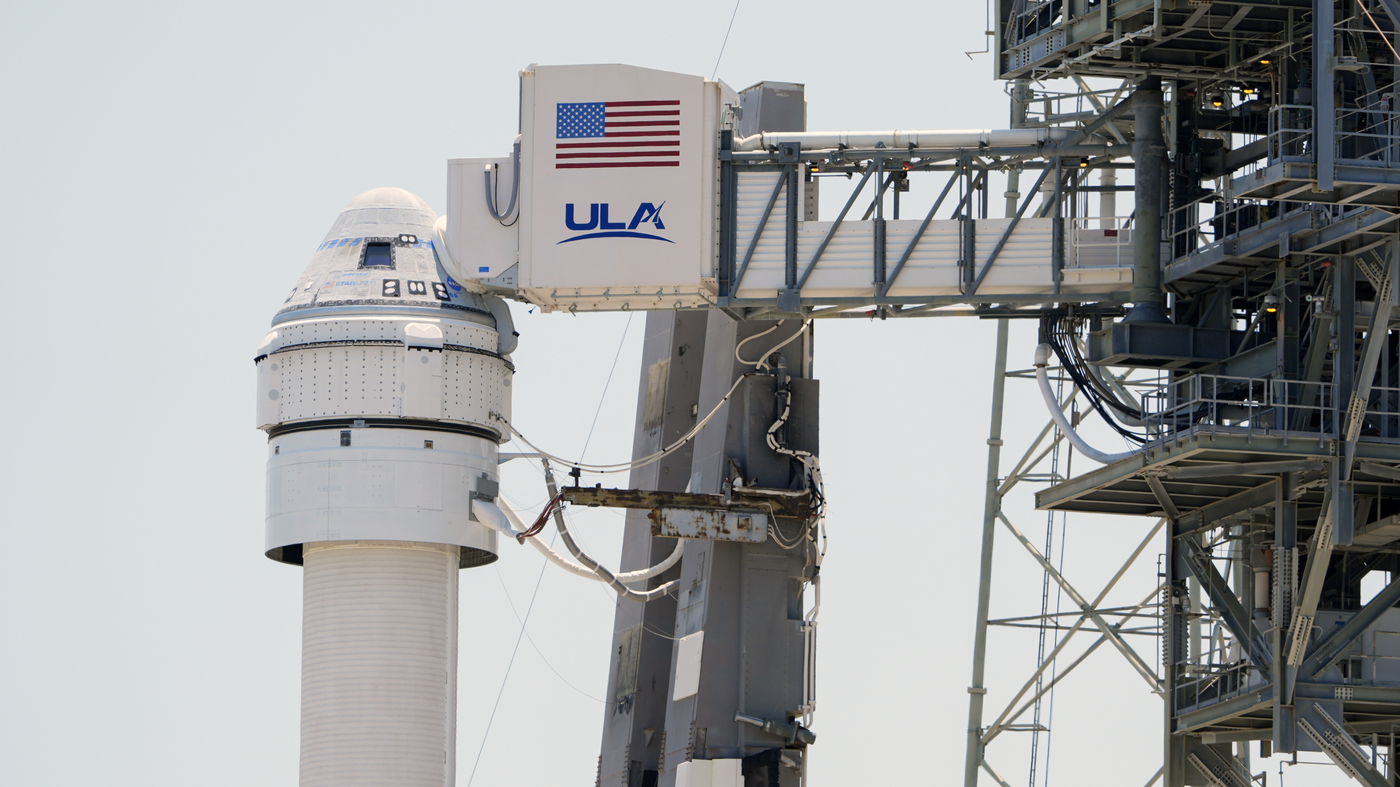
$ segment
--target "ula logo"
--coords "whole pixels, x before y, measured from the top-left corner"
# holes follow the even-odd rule
[[[648,230],[665,230],[660,213],[665,203],[658,205],[644,202],[640,204],[629,222],[610,221],[608,203],[594,203],[588,206],[588,219],[583,219],[573,203],[566,204],[565,223],[568,230],[587,233],[559,241],[560,244],[579,240],[599,238],[633,238],[657,240],[670,243],[675,242],[658,235],[638,231],[644,224]]]

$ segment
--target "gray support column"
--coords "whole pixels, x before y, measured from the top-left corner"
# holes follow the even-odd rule
[[[1316,175],[1316,191],[1323,192],[1334,190],[1336,139],[1334,64],[1334,28],[1335,0],[1313,0],[1313,96],[1314,116],[1313,120]]]
[[[1144,78],[1133,95],[1134,131],[1133,153],[1135,185],[1134,254],[1134,283],[1131,296],[1135,308],[1125,320],[1133,322],[1168,322],[1165,310],[1165,293],[1162,286],[1161,245],[1160,241],[1163,205],[1163,179],[1166,162],[1166,151],[1162,127],[1164,104],[1160,78],[1150,76]]]
[[[1336,282],[1335,291],[1337,314],[1337,345],[1333,360],[1333,371],[1335,387],[1335,398],[1330,404],[1337,409],[1339,421],[1336,428],[1340,432],[1346,428],[1345,417],[1347,406],[1355,389],[1356,361],[1356,259],[1350,256],[1343,256],[1336,260]]]
[[[1294,615],[1294,589],[1296,585],[1298,507],[1295,489],[1298,476],[1294,473],[1283,473],[1275,486],[1273,599],[1274,623],[1271,644],[1275,658],[1271,670],[1271,681],[1274,687],[1272,748],[1275,753],[1290,753],[1296,751],[1296,709],[1293,703],[1291,683],[1297,669],[1288,664],[1285,651],[1289,627]]]
[[[979,585],[971,683],[969,690],[969,708],[964,781],[965,787],[975,787],[983,758],[981,739],[983,707],[986,690],[984,684],[985,662],[993,561],[994,539],[997,516],[1000,511],[999,472],[1003,409],[1008,347],[1009,321],[1001,318],[998,323],[988,447],[988,453]]]
[[[1185,787],[1187,773],[1186,740],[1175,733],[1178,674],[1178,664],[1186,660],[1190,653],[1188,618],[1189,597],[1186,582],[1189,572],[1185,566],[1185,549],[1180,543],[1181,535],[1182,531],[1190,529],[1190,525],[1171,521],[1166,529],[1167,539],[1164,567],[1163,628],[1164,643],[1163,684],[1164,707],[1163,742],[1163,787]]]
[[[606,695],[599,772],[601,784],[623,787],[639,787],[655,778],[665,738],[664,718],[671,670],[672,633],[675,626],[676,600],[670,596],[646,603],[618,598]],[[675,441],[695,424],[704,350],[706,314],[702,312],[651,312],[647,314],[632,457],[646,456]],[[646,511],[627,509],[620,571],[639,570],[662,560],[676,547],[673,539],[653,538]],[[654,463],[631,471],[630,489],[683,492],[689,479],[692,449],[691,445]],[[650,582],[649,588],[674,578],[680,571],[675,568]]]
[[[782,722],[801,707],[803,686],[803,583],[812,575],[803,549],[785,550],[771,539],[761,543],[692,539],[682,559],[677,617],[673,636],[679,639],[700,635],[698,687],[677,687],[677,660],[688,657],[685,643],[673,642],[672,675],[665,718],[666,742],[659,787],[675,787],[677,766],[690,759],[736,759],[784,747],[783,738],[734,721],[736,713]],[[800,488],[802,482],[786,459],[770,452],[762,437],[776,418],[771,375],[745,381],[695,441],[689,489],[695,493],[720,493],[739,476],[748,486]],[[720,312],[709,312],[699,406],[701,413],[713,409],[740,376],[755,370],[736,359],[735,346],[752,337],[741,349],[744,360],[756,360],[800,330],[806,334],[781,347],[781,364],[794,379],[794,411],[788,436],[791,446],[815,452],[816,386],[810,375],[811,334],[799,320],[735,322]],[[794,773],[782,768],[782,785],[797,784]],[[796,521],[781,520],[779,524],[791,538]],[[803,754],[793,752],[788,757],[799,761]]]

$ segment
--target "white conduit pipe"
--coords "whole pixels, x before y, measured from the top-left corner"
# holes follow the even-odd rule
[[[489,527],[518,540],[527,528],[514,510],[502,499],[499,505],[483,500],[474,500],[473,504],[480,520]],[[567,559],[537,537],[532,537],[526,540],[551,562],[576,575],[597,581],[608,582],[607,578],[595,571]],[[630,572],[621,572],[611,576],[624,583],[640,582],[659,575],[677,564],[683,555],[685,539],[677,539],[677,545],[670,556],[652,567]]]
[[[892,148],[956,149],[961,148],[1031,146],[1068,139],[1074,131],[1067,129],[1030,129],[912,130],[829,132],[766,132],[734,140],[734,151],[758,151],[786,142],[799,142],[804,150],[830,149],[839,147],[865,149],[881,146]]]
[[[564,541],[566,547],[580,563],[591,569],[620,595],[630,600],[648,602],[669,594],[679,586],[679,580],[673,580],[648,591],[639,591],[626,587],[618,577],[585,552],[578,546],[568,528],[561,511],[556,508],[554,516],[558,530]],[[550,477],[552,489],[552,475]]]
[[[301,787],[341,787],[352,784],[391,784],[406,787],[450,787],[455,779],[459,547],[450,545],[381,541],[307,543],[304,555],[304,576],[300,759]]]
[[[1036,377],[1042,396],[1053,419],[1061,431],[1076,449],[1089,458],[1104,464],[1109,464],[1138,455],[1142,450],[1137,450],[1111,454],[1099,451],[1090,446],[1076,433],[1060,408],[1050,384],[1047,369],[1052,348],[1047,344],[1040,344],[1036,349],[1035,363]]]

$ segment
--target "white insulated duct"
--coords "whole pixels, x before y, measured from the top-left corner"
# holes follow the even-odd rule
[[[503,498],[499,505],[479,500],[474,502],[474,510],[480,521],[495,530],[512,538],[519,539],[528,528]],[[537,535],[528,538],[528,542],[551,562],[571,573],[597,581],[607,582],[608,578],[593,570],[572,561],[555,551]],[[620,572],[612,576],[624,583],[639,582],[660,575],[680,561],[684,551],[685,539],[677,539],[676,546],[668,557],[651,567],[629,572]]]
[[[1109,464],[1138,455],[1142,450],[1113,453],[1106,453],[1093,448],[1075,431],[1062,411],[1049,382],[1047,370],[1051,348],[1046,344],[1041,344],[1037,347],[1035,359],[1035,373],[1040,391],[1053,420],[1072,445],[1089,459],[1105,464]]]
[[[304,576],[300,787],[345,787],[351,785],[410,787],[449,787],[454,783],[457,655],[458,546],[385,541],[307,543],[304,554]]]
[[[733,146],[735,151],[752,151],[763,150],[781,143],[796,142],[805,150],[845,148],[866,149],[879,147],[894,148],[951,149],[989,147],[1022,147],[1064,141],[1077,131],[1067,129],[1036,129],[909,130],[828,132],[769,132],[736,139]]]

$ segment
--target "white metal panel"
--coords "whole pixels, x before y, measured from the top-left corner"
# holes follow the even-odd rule
[[[300,784],[309,787],[355,784],[392,784],[407,787],[449,787],[454,783],[455,749],[458,559],[456,546],[391,542],[309,545],[304,554],[304,575]]]
[[[731,90],[700,77],[618,65],[537,67],[522,74],[522,153],[519,284],[529,299],[547,309],[616,310],[689,307],[705,303],[713,296],[702,289],[703,279],[713,276],[717,228],[715,197],[719,174],[717,148],[723,103],[738,103]],[[657,145],[630,148],[631,159],[565,159],[558,156],[596,155],[596,148],[624,138],[566,136],[578,130],[560,131],[561,105],[677,101],[661,109],[675,112],[675,135],[658,141],[676,140],[675,166],[650,166],[656,159],[643,155]],[[649,164],[645,166],[597,166],[612,163]],[[634,133],[620,125],[607,133]],[[569,205],[574,212],[574,229],[568,226]],[[642,111],[645,107],[614,107],[623,111]],[[594,148],[563,148],[559,145],[590,145]],[[617,122],[642,122],[619,117]]]
[[[487,425],[496,430],[503,428],[501,424],[491,418],[490,413],[497,412],[509,421],[511,414],[510,386],[513,374],[504,361],[496,357],[474,353],[447,351],[443,355],[441,419]]]
[[[490,168],[496,212],[503,214],[509,206],[514,176],[514,163],[510,157],[453,159],[448,161],[448,180],[445,236],[449,252],[441,260],[448,273],[460,280],[491,278],[501,274],[517,261],[519,224],[508,217],[502,222],[494,218],[487,210],[485,180],[486,170]]]
[[[521,110],[533,114],[532,135],[522,139],[522,147],[528,146],[533,162],[522,230],[531,234],[531,246],[522,250],[521,273],[524,286],[658,286],[696,281],[702,262],[700,255],[709,230],[701,226],[703,202],[708,198],[709,170],[718,166],[714,157],[706,157],[702,140],[715,131],[704,127],[704,78],[622,65],[542,66],[534,70],[533,104]],[[625,142],[624,134],[643,134],[620,124],[643,122],[627,119],[636,111],[677,111],[659,133],[675,147],[628,147],[629,159],[585,159],[564,157],[601,155],[598,148],[564,148],[560,145],[610,145]],[[568,106],[602,106],[618,119],[599,120],[597,135],[570,129],[565,120]],[[643,204],[661,210],[661,221],[644,219]],[[566,207],[574,208],[577,230],[566,226]],[[660,106],[618,106],[639,102],[677,102]]]
[[[743,787],[744,782],[742,774],[742,759],[723,759],[711,760],[712,766],[711,783],[712,787]]]
[[[289,322],[278,326],[277,337],[269,349],[273,353],[283,348],[306,344],[345,341],[382,341],[401,342],[403,319],[345,318],[341,319],[317,319]]]
[[[676,666],[673,682],[672,700],[676,701],[694,695],[698,692],[703,651],[704,631],[702,630],[678,639],[676,647]]]
[[[256,362],[257,374],[256,411],[255,416],[257,428],[264,428],[276,423],[278,412],[277,400],[281,394],[279,388],[280,375],[276,374],[280,369],[280,362],[264,357]]]
[[[713,760],[693,759],[680,763],[676,770],[676,787],[743,787],[742,769],[742,759],[717,759]]]
[[[445,322],[442,326],[445,344],[467,347],[490,351],[497,350],[497,334],[495,330],[467,323]]]
[[[687,760],[678,765],[676,771],[676,787],[711,787],[713,771],[713,761],[700,759],[701,760]]]
[[[340,430],[322,430],[279,435],[270,441],[267,481],[266,549],[325,540],[396,539],[460,545],[496,554],[496,532],[470,519],[470,495],[482,473],[490,480],[498,479],[494,442],[469,435],[405,429],[369,428],[349,430],[351,446],[342,445]]]
[[[778,196],[740,282],[740,297],[774,297],[777,290],[786,287],[786,224],[785,213],[789,183],[778,190]],[[781,176],[778,172],[768,171],[746,172],[736,172],[735,195],[735,274],[742,267],[769,201]],[[752,288],[758,291],[751,296],[744,293]]]
[[[978,290],[980,294],[1048,294],[1054,292],[1052,255],[1053,237],[1051,218],[1023,218],[1016,226]],[[874,222],[848,220],[837,230],[803,289],[804,298],[874,296]],[[963,273],[958,264],[962,254],[962,223],[952,219],[931,221],[890,288],[889,296],[909,298],[959,294]],[[771,217],[737,292],[739,298],[772,298],[785,284],[785,232],[780,218]],[[1131,287],[1131,266],[1111,267],[1109,258],[1093,257],[1096,267],[1086,271],[1066,267],[1061,276],[1062,291],[1123,291]],[[766,192],[757,172],[741,177],[737,259],[740,263],[777,177],[766,172]],[[921,218],[886,222],[886,274],[889,278],[923,222]],[[986,219],[976,221],[975,255],[978,272],[985,265],[1011,220]],[[833,222],[804,222],[799,224],[797,261],[799,275],[806,269]],[[753,195],[765,190],[762,200]]]
[[[409,418],[441,419],[443,412],[443,352],[425,349],[409,348],[406,353],[404,363],[404,388],[402,416]]]
[[[275,389],[278,393],[278,422],[353,415],[366,416],[395,416],[401,413],[400,394],[404,350],[399,346],[336,346],[295,349],[273,354],[267,360],[280,367],[276,371],[280,378]]]

